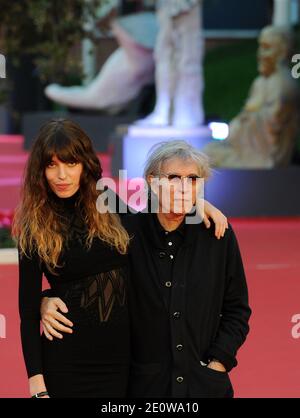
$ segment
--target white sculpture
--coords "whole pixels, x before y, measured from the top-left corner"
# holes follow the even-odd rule
[[[159,24],[158,36],[155,42],[156,27],[151,13],[142,13],[121,19],[116,19],[112,24],[112,31],[120,46],[108,59],[95,79],[86,86],[64,87],[53,83],[45,88],[45,95],[52,100],[66,106],[87,109],[117,109],[124,105],[137,96],[143,86],[153,81],[154,61],[156,66],[155,75],[157,98],[154,112],[146,118],[136,123],[140,125],[163,126],[172,125],[176,127],[192,127],[201,125],[204,119],[202,103],[202,95],[203,85],[202,68],[203,40],[201,34],[201,0],[158,0],[157,5],[157,13]],[[135,32],[139,31],[138,27],[147,33],[142,42],[137,42],[136,38],[141,38],[140,34],[136,37],[129,29],[129,23]],[[155,43],[154,60],[152,49]]]
[[[136,122],[139,126],[164,126],[171,125],[177,127],[187,128],[202,125],[204,117],[202,103],[203,80],[202,73],[203,38],[201,34],[201,0],[159,0],[157,7],[157,14],[159,22],[159,31],[155,47],[155,79],[157,99],[154,111],[144,119]]]
[[[156,29],[154,15],[150,13],[141,13],[136,15],[128,16],[114,20],[111,25],[112,31],[118,42],[119,47],[107,60],[94,80],[86,86],[78,86],[66,87],[56,84],[51,84],[46,87],[45,92],[47,97],[56,102],[69,107],[88,109],[108,110],[115,111],[137,96],[143,86],[152,82],[154,70],[153,49],[152,51]],[[141,32],[140,28],[149,33],[148,40],[141,40],[138,42],[135,38],[135,33],[130,33],[126,30],[127,26],[133,28],[133,32],[137,31]]]

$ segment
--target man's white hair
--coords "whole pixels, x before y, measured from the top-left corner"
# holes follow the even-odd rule
[[[145,164],[144,173],[144,177],[147,181],[148,175],[153,175],[155,176],[160,174],[162,164],[166,161],[173,159],[178,158],[185,161],[190,160],[196,163],[198,169],[198,173],[200,177],[206,179],[210,176],[211,172],[209,161],[208,157],[206,155],[183,140],[172,140],[158,143],[150,149],[147,160]]]

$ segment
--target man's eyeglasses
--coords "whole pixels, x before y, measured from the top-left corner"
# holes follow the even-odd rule
[[[183,176],[177,175],[179,174],[174,174],[160,173],[161,176],[165,177],[170,181],[181,182],[185,180],[183,179],[187,179],[189,181],[194,185],[197,183],[197,179],[199,179],[202,177],[195,175]]]

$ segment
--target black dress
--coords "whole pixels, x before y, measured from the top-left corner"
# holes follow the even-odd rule
[[[43,374],[50,397],[124,397],[126,393],[128,376],[130,349],[129,344],[129,327],[126,292],[126,284],[128,273],[128,261],[127,256],[122,255],[99,239],[94,240],[89,250],[84,247],[86,232],[79,213],[75,210],[77,194],[70,198],[56,200],[61,214],[69,219],[68,240],[59,261],[61,266],[54,271],[59,275],[50,273],[35,253],[31,258],[19,257],[19,308],[21,320],[21,334],[23,353],[29,378],[37,374]],[[67,318],[73,322],[74,326],[73,334],[63,333],[63,339],[47,340],[44,334],[40,335],[40,305],[43,273],[45,275],[55,295],[63,299],[68,308]]]

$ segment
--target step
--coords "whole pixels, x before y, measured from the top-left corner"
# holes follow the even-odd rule
[[[5,165],[25,165],[26,162],[28,158],[28,153],[23,153],[25,152],[18,154],[11,154],[1,153],[0,156],[0,166]]]
[[[24,152],[23,147],[24,141],[24,137],[21,135],[0,135],[0,155],[7,154],[19,154]]]

